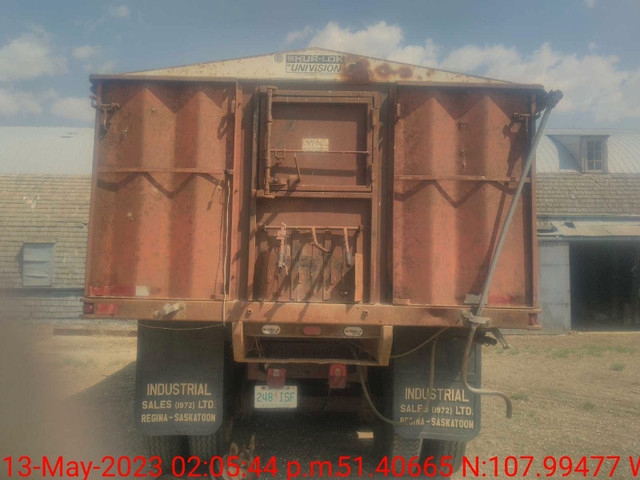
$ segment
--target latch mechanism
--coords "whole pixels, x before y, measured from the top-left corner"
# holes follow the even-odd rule
[[[121,108],[120,103],[107,103],[109,104],[100,103],[95,95],[91,95],[91,106],[97,110],[101,111],[102,124],[102,128],[103,132],[107,130],[109,121],[111,115]]]

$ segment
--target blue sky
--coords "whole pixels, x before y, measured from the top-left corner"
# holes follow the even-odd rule
[[[566,96],[551,121],[554,127],[599,127],[640,128],[640,0],[469,1],[329,1],[254,1],[140,0],[64,1],[3,0],[0,22],[0,125],[36,125],[91,126],[91,111],[88,105],[89,73],[130,71],[259,54],[312,45],[366,54],[435,67],[531,83],[544,83],[546,87],[564,89]]]

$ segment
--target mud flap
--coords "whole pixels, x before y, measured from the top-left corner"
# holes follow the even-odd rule
[[[148,323],[150,327],[164,326],[171,329],[148,328],[142,321],[138,327],[135,410],[135,419],[138,430],[145,435],[208,435],[217,431],[222,424],[223,410],[224,346],[225,329],[217,326],[202,329],[203,323],[188,324],[184,322],[164,323]],[[200,329],[188,331],[188,327]]]
[[[481,406],[480,397],[472,394],[464,388],[461,379],[461,367],[466,338],[453,336],[439,339],[436,345],[434,387],[427,401],[430,379],[431,345],[426,346],[410,355],[393,360],[393,388],[392,415],[395,420],[407,425],[393,426],[396,433],[406,438],[424,438],[428,439],[466,441],[471,440],[479,434],[481,419]],[[481,347],[475,346],[470,354],[468,379],[471,386],[480,387],[481,379]]]

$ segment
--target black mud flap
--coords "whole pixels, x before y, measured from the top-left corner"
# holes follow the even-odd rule
[[[451,336],[439,339],[436,345],[434,387],[428,400],[428,394],[430,378],[431,344],[407,356],[394,359],[392,368],[393,380],[393,390],[392,413],[393,419],[407,425],[394,426],[395,432],[406,438],[421,438],[443,440],[468,441],[477,436],[480,430],[481,410],[480,396],[471,394],[464,388],[461,379],[461,367],[466,337]],[[481,380],[481,348],[475,345],[470,355],[468,378],[470,384],[479,388]],[[401,343],[405,345],[417,344],[415,340]]]
[[[208,435],[216,432],[222,423],[224,363],[224,345],[225,329],[217,325],[202,329],[208,324],[179,322],[145,324],[141,321],[138,327],[135,411],[136,424],[140,432],[146,435]],[[160,326],[170,329],[153,328]]]

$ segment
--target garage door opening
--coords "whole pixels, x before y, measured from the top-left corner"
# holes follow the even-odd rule
[[[591,241],[571,243],[570,251],[572,329],[586,330],[640,329],[640,243],[629,241]]]

